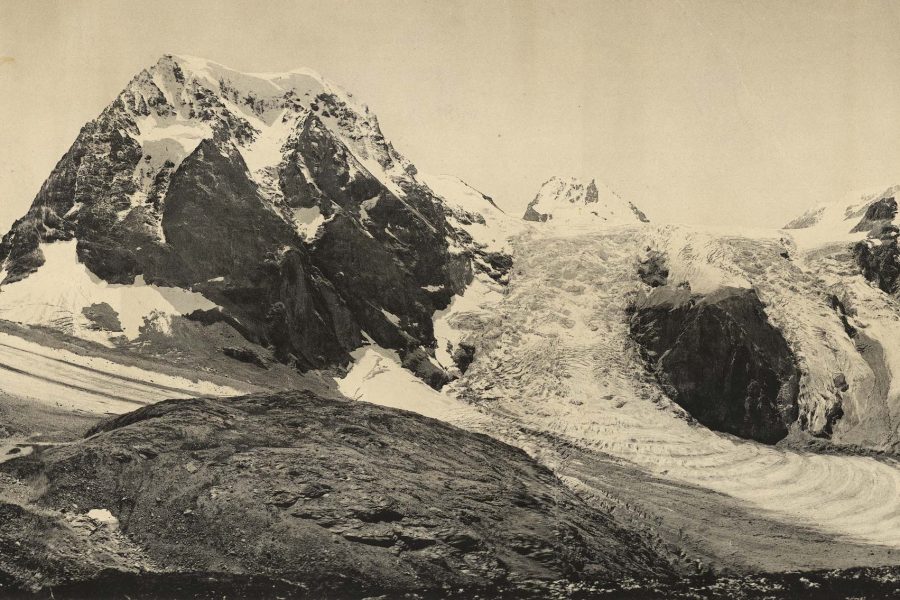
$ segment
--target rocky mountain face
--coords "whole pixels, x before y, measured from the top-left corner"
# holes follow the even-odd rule
[[[166,55],[152,67],[138,74],[98,118],[86,125],[46,181],[26,215],[17,221],[0,244],[0,278],[9,290],[42,268],[48,244],[75,239],[78,260],[106,284],[128,286],[137,284],[188,289],[216,304],[222,320],[241,323],[241,333],[261,346],[273,346],[279,359],[308,368],[343,362],[365,336],[400,352],[427,373],[436,368],[427,360],[434,342],[430,316],[466,286],[474,269],[486,269],[499,278],[510,266],[502,252],[486,251],[452,220],[454,212],[425,184],[416,179],[416,169],[384,139],[375,116],[348,94],[309,71],[257,75],[240,73],[206,60]]]
[[[626,576],[647,578],[672,575],[672,567],[643,540],[609,515],[595,511],[524,452],[484,436],[465,432],[429,418],[360,402],[330,399],[306,391],[232,398],[164,401],[94,426],[84,440],[1,465],[2,472],[24,481],[46,481],[32,512],[25,512],[20,519],[57,521],[58,535],[27,540],[41,557],[36,563],[5,556],[0,561],[0,573],[27,587],[35,570],[43,571],[42,586],[68,581],[67,572],[98,571],[98,565],[125,572],[144,569],[159,573],[252,574],[285,581],[306,592],[293,597],[355,597],[412,592],[424,594],[461,589],[489,592],[560,580],[613,581]],[[69,531],[82,527],[96,531],[84,544],[93,552],[67,553]],[[13,544],[12,531],[0,527],[0,542]],[[71,510],[74,506],[95,508],[85,517]]]
[[[598,186],[595,179],[588,182],[575,178],[552,177],[542,185],[536,197],[529,204],[523,217],[526,221],[546,222],[552,219],[556,222],[617,225],[649,221],[645,214],[632,203],[624,200],[605,185]]]
[[[866,239],[856,243],[853,248],[855,260],[865,278],[887,293],[896,294],[900,283],[900,254],[897,244],[897,239],[900,229],[895,223],[897,212],[897,203],[894,196],[883,195],[868,206],[862,220],[851,232],[863,231],[867,233]]]
[[[669,396],[701,423],[712,429],[767,443],[774,443],[784,438],[798,416],[797,398],[800,374],[789,346],[779,331],[768,322],[763,306],[754,290],[723,288],[707,295],[692,295],[688,290],[656,287],[650,293],[638,298],[630,307],[630,333],[646,353],[647,359]]]

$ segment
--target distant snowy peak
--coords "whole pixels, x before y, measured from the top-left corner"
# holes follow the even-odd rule
[[[836,201],[815,206],[784,226],[799,245],[813,247],[825,244],[858,241],[868,236],[879,237],[885,234],[884,227],[895,223],[897,212],[897,197],[900,193],[900,184],[863,192],[853,192]]]
[[[847,232],[856,226],[869,207],[879,202],[884,202],[896,197],[900,192],[900,185],[896,185],[886,188],[880,188],[863,192],[851,192],[837,201],[822,203],[808,210],[784,226],[784,229],[801,229],[826,225],[848,225]]]
[[[588,182],[574,177],[568,178],[554,177],[544,183],[535,198],[528,206],[523,218],[528,221],[564,223],[571,224],[599,224],[618,225],[649,221],[645,214],[632,203],[625,200],[609,188],[593,179]]]

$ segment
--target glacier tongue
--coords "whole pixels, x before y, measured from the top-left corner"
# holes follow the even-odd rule
[[[900,467],[871,458],[819,455],[768,446],[716,433],[689,421],[682,409],[671,402],[655,380],[648,376],[623,319],[629,293],[642,284],[633,275],[637,257],[657,236],[652,229],[622,228],[594,234],[559,236],[551,234],[517,247],[517,273],[502,301],[453,324],[477,346],[476,359],[464,376],[445,392],[478,404],[483,411],[495,418],[491,427],[511,422],[511,426],[549,433],[584,450],[607,454],[636,464],[659,477],[706,488],[730,496],[787,523],[795,523],[862,542],[900,547],[900,506],[896,490],[900,489]],[[759,240],[734,238],[723,243],[721,253],[750,268],[759,282],[769,266],[780,268],[777,239],[760,253],[743,254]],[[810,276],[799,293],[786,286],[782,294],[809,298],[801,305],[802,317],[820,326],[828,321],[828,308],[814,305],[815,279]],[[804,340],[804,347],[822,332],[795,325],[787,328],[794,341]],[[780,283],[778,278],[760,292],[773,304],[786,304],[785,297],[770,296]],[[782,327],[792,317],[785,306],[776,318]],[[830,380],[832,374],[814,371],[813,378]]]

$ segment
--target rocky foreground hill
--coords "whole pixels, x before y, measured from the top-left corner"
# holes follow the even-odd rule
[[[4,597],[39,598],[213,598],[274,597],[289,598],[549,598],[815,598],[832,593],[864,592],[868,598],[890,598],[900,575],[888,568],[755,577],[692,573],[682,558],[617,515],[595,510],[553,474],[517,448],[410,413],[301,391],[223,399],[206,398],[164,401],[97,424],[78,442],[39,450],[23,458],[0,464],[2,492],[0,535],[0,592]]]
[[[0,529],[0,544],[8,550],[0,559],[0,575],[19,588],[51,588],[110,569],[122,572],[252,574],[278,581],[303,597],[355,597],[408,592],[435,594],[450,590],[528,589],[530,582],[572,579],[595,581],[672,575],[672,566],[646,541],[608,515],[596,513],[552,473],[517,448],[410,413],[299,392],[231,398],[164,401],[100,423],[80,442],[49,448],[0,466],[0,472],[17,496],[30,499],[27,508],[6,500],[1,506],[9,518]]]

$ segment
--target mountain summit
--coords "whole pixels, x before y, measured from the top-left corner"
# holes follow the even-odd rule
[[[624,200],[605,185],[598,186],[594,178],[589,182],[576,178],[553,177],[542,185],[537,195],[528,206],[523,217],[525,220],[543,222],[552,220],[556,222],[577,223],[593,222],[613,225],[628,224],[638,222],[650,222],[645,214],[632,203]]]

